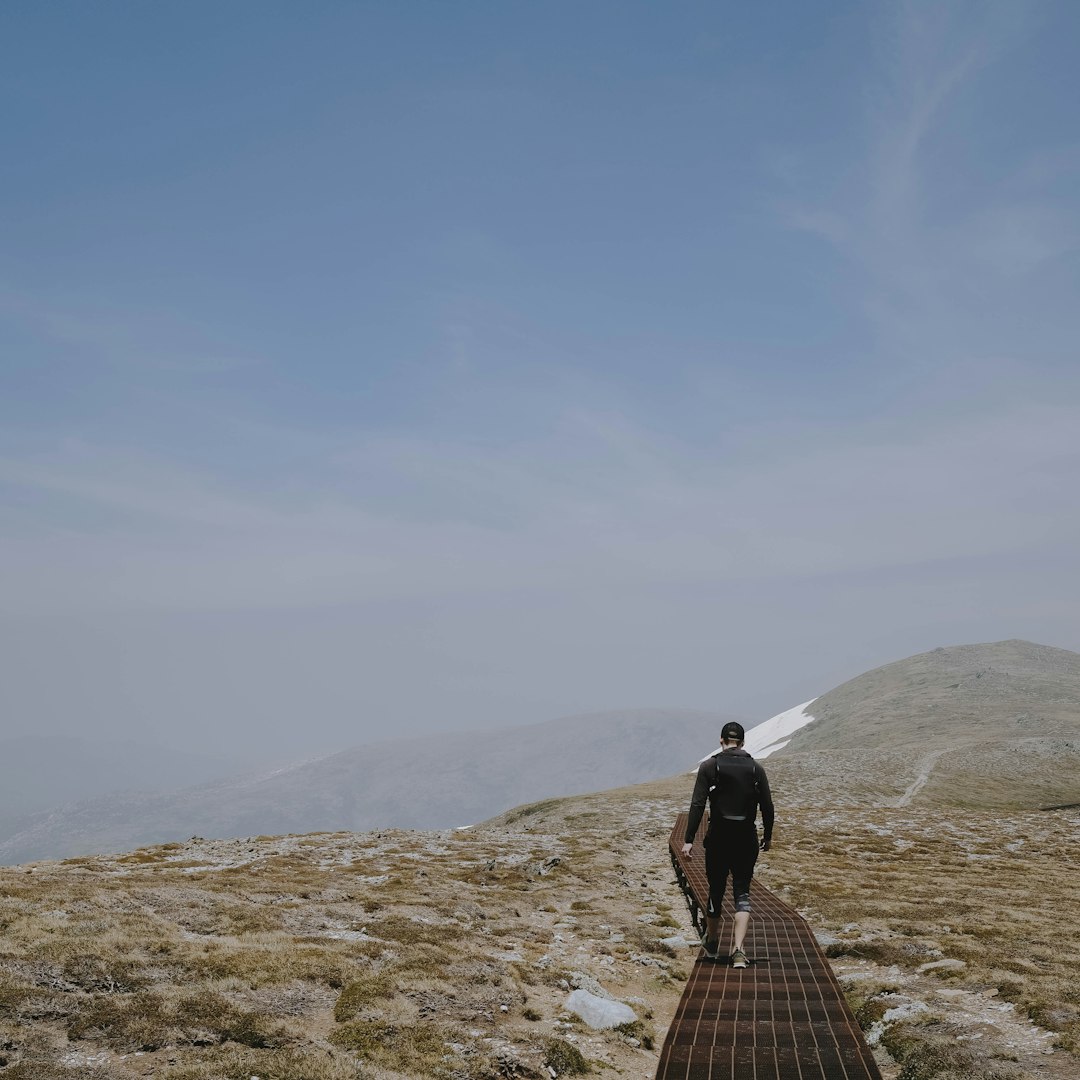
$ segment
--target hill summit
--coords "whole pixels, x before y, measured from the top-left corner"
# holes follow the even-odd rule
[[[804,803],[832,799],[888,805],[928,804],[1026,808],[1080,802],[1080,653],[1019,640],[938,648],[869,671],[820,696],[804,708],[809,721],[799,728],[774,759]]]
[[[1016,639],[1007,641],[938,648],[869,671],[818,697],[807,709],[815,719],[795,736],[790,745],[793,750],[848,746],[887,748],[918,744],[930,747],[951,747],[961,742],[1040,735],[1080,735],[1080,654]]]

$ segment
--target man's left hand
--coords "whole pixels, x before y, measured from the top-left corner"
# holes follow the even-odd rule
[[[692,859],[693,857],[692,851],[693,847],[692,843],[684,843],[682,850],[682,855],[688,859]]]

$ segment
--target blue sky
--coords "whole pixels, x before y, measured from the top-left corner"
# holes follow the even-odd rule
[[[691,4],[583,3],[234,3],[10,3],[0,11],[4,160],[0,170],[0,645],[9,665],[0,693],[13,730],[102,730],[244,747],[257,729],[269,753],[331,748],[378,734],[518,723],[589,709],[668,703],[770,715],[872,665],[940,644],[1021,636],[1077,649],[1080,428],[1077,76],[1073,53],[1080,11],[1070,3]]]

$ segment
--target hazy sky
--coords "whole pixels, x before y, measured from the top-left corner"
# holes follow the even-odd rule
[[[1080,649],[1080,135],[1077,3],[949,3],[317,2],[11,2],[0,7],[0,501],[0,720],[5,732],[109,732],[270,756],[333,749],[374,736],[517,723],[622,706],[679,705],[769,716],[876,664],[942,644],[1020,637]]]

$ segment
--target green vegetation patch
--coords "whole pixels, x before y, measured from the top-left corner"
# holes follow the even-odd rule
[[[508,813],[505,818],[506,824],[512,824],[525,818],[553,809],[566,800],[562,799],[548,799],[520,807]]]
[[[192,993],[172,1003],[154,992],[142,992],[129,995],[95,995],[84,1001],[68,1020],[67,1027],[70,1039],[91,1039],[120,1052],[153,1051],[169,1045],[196,1044],[230,1041],[257,1048],[273,1048],[281,1045],[284,1037],[279,1025],[266,1015],[238,1008],[221,995],[211,992]]]
[[[546,1044],[544,1050],[544,1064],[559,1075],[584,1075],[591,1072],[591,1066],[578,1047],[562,1039],[552,1038]]]
[[[387,973],[366,976],[348,983],[342,990],[334,1007],[334,1018],[339,1024],[355,1019],[361,1011],[377,1002],[389,999],[395,992],[395,983]]]
[[[887,1027],[882,1037],[882,1045],[902,1067],[896,1080],[1019,1080],[1022,1074],[1010,1065],[980,1059],[970,1050],[957,1043],[954,1038],[928,1030],[926,1026],[913,1024],[899,1023]]]
[[[855,1017],[861,1029],[865,1031],[883,1019],[884,1015],[888,1010],[889,1004],[884,997],[872,997],[859,1005],[855,1010]]]
[[[299,980],[335,988],[343,987],[356,973],[358,962],[380,952],[382,948],[367,942],[353,942],[322,946],[296,942],[289,938],[276,937],[241,945],[210,941],[202,950],[190,949],[176,961],[193,975],[206,979],[238,978],[253,988],[274,985],[283,985]]]
[[[410,945],[423,944],[438,945],[459,940],[464,934],[463,927],[452,923],[435,925],[421,922],[397,914],[393,914],[385,917],[372,927],[372,932],[378,937]]]
[[[108,1070],[80,1065],[69,1067],[36,1059],[28,1059],[4,1068],[3,1075],[6,1080],[114,1080],[116,1074]],[[0,1059],[4,1055],[0,1051]]]
[[[637,1040],[645,1050],[653,1050],[655,1045],[655,1033],[652,1027],[640,1019],[618,1025],[613,1029],[625,1038]]]
[[[165,1070],[162,1080],[248,1080],[255,1075],[262,1080],[361,1080],[364,1074],[361,1064],[343,1054],[328,1054],[324,1048],[305,1050],[259,1050],[229,1046],[218,1049],[192,1051],[188,1063]]]
[[[439,1076],[447,1053],[446,1036],[442,1030],[432,1025],[422,1023],[406,1025],[394,1024],[376,1020],[355,1020],[341,1026],[331,1034],[330,1041],[336,1046],[349,1050],[376,1065],[412,1076]]]
[[[98,955],[90,953],[77,953],[63,958],[61,969],[64,980],[71,985],[90,992],[130,993],[146,988],[149,982],[145,970],[145,960],[129,955]]]
[[[885,940],[859,940],[835,943],[827,946],[825,950],[827,956],[831,958],[850,956],[871,960],[884,966],[895,965],[908,967],[940,957],[940,951],[917,941],[902,939],[889,939]]]
[[[164,856],[158,852],[152,851],[144,851],[140,850],[127,855],[120,857],[115,860],[118,864],[126,865],[131,864],[150,864],[160,862]]]
[[[59,1003],[63,996],[41,988],[25,985],[5,984],[0,986],[0,1020],[27,1021],[49,1017],[61,1011]]]

